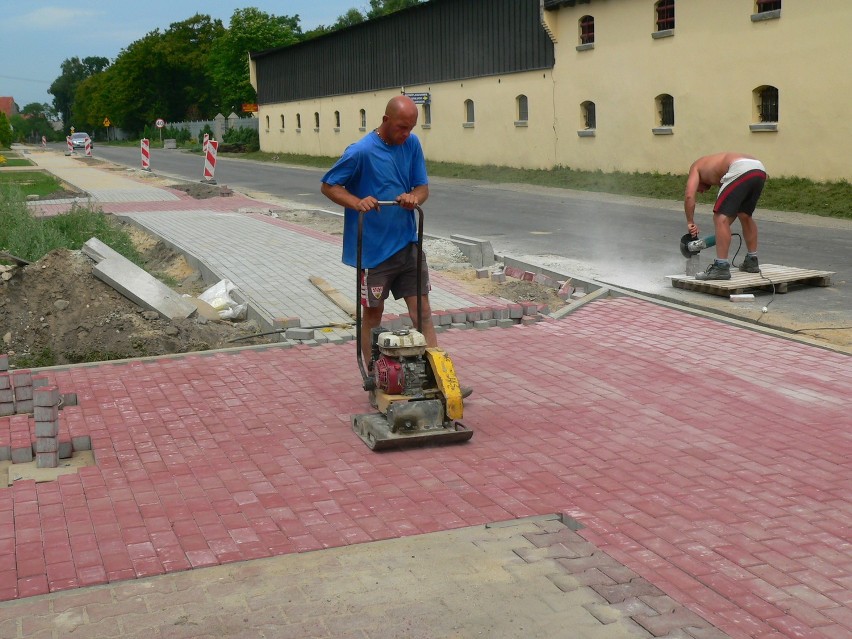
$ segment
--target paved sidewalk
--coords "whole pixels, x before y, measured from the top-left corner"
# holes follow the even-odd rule
[[[841,638],[852,637],[852,572],[849,415],[852,375],[849,356],[629,297],[601,298],[560,319],[502,329],[445,331],[440,339],[475,394],[465,405],[465,422],[475,433],[468,444],[376,454],[351,433],[349,414],[369,410],[348,343],[261,347],[41,371],[66,392],[77,392],[81,404],[62,411],[89,430],[97,465],[48,483],[18,482],[0,492],[0,601],[0,636],[16,637],[289,637],[516,637]],[[278,234],[279,225],[247,215],[222,217],[259,224]],[[487,524],[517,520],[517,528],[484,528]],[[323,239],[304,233],[309,247]],[[284,227],[291,242],[299,231]]]

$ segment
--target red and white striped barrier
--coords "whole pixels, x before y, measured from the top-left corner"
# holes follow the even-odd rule
[[[142,170],[146,171],[150,171],[150,140],[144,137],[141,141],[141,166]]]
[[[209,138],[210,137],[208,133],[204,133],[203,138],[203,142],[202,149],[205,154],[207,153]]]
[[[85,139],[85,153],[86,157],[92,157],[92,149],[91,140],[88,136]]]
[[[205,164],[204,168],[203,181],[210,183],[215,184],[214,176],[216,160],[218,148],[218,142],[214,140],[209,140],[208,142],[207,151],[205,155]]]
[[[42,136],[41,141],[41,145],[43,149],[46,148],[46,144],[47,140],[46,141],[46,136]]]
[[[74,153],[74,150],[71,136],[66,136],[67,146],[67,150],[69,155]]]

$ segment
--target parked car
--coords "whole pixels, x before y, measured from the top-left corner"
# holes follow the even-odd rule
[[[76,132],[71,135],[72,143],[72,148],[76,149],[79,148],[85,149],[86,143],[86,139],[90,139],[90,148],[94,148],[94,144],[91,138],[87,132]]]

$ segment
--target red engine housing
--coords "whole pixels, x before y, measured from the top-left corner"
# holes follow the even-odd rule
[[[377,385],[377,388],[388,394],[403,394],[405,387],[405,371],[401,361],[382,354],[378,359],[374,361],[374,373]]]

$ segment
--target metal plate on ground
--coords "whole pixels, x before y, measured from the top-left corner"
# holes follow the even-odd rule
[[[473,432],[459,422],[448,422],[441,427],[392,432],[386,417],[380,413],[353,415],[350,420],[354,431],[371,450],[379,450],[438,445],[463,442],[471,439]]]
[[[826,287],[831,286],[831,277],[835,273],[769,264],[761,264],[761,273],[748,273],[740,271],[732,267],[730,280],[696,280],[693,276],[681,275],[666,276],[671,279],[673,287],[694,291],[712,294],[726,297],[732,294],[741,294],[748,290],[760,289],[770,291],[774,289],[776,293],[787,293],[790,284]]]

